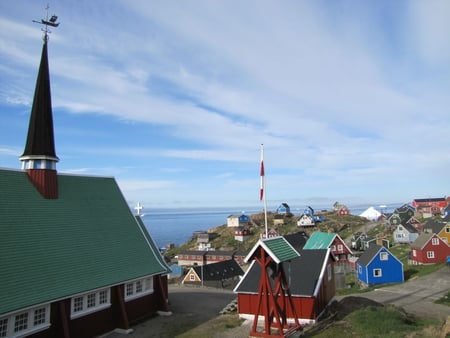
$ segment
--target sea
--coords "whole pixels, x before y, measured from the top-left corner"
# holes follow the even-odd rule
[[[205,231],[211,228],[227,224],[227,216],[243,214],[250,215],[262,212],[264,207],[253,206],[244,208],[234,207],[194,208],[169,208],[159,209],[145,208],[142,212],[142,219],[147,229],[158,247],[163,248],[168,244],[172,244],[179,246],[190,240],[196,231]],[[379,205],[347,205],[351,214],[358,215],[371,206],[383,213],[391,213],[403,203],[395,203],[393,204],[383,205],[381,209]],[[306,206],[298,207],[291,207],[291,212],[295,215],[301,215]],[[325,207],[310,205],[315,210],[330,210],[330,206]],[[276,211],[271,209],[267,211]]]

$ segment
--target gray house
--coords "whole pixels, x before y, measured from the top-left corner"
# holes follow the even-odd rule
[[[418,230],[413,226],[407,223],[403,223],[405,224],[399,224],[396,228],[393,233],[394,238],[394,242],[397,244],[408,244],[412,243],[416,240],[419,235]]]

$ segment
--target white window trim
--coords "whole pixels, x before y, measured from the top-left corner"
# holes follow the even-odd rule
[[[153,276],[149,277],[147,277],[128,282],[124,284],[124,297],[125,301],[129,301],[135,299],[151,294],[154,292],[153,280]],[[132,285],[132,293],[129,295],[127,295],[127,285]],[[136,287],[139,282],[142,283],[142,291],[138,291],[137,292]]]
[[[439,245],[439,239],[435,237],[433,237],[432,240],[432,245],[435,245],[433,246]]]
[[[434,251],[428,251],[426,252],[427,254],[427,258],[430,259],[434,259],[435,257]]]
[[[378,268],[374,268],[376,269],[373,269],[373,276],[377,278],[380,277],[382,277],[382,269]],[[379,271],[379,273],[377,276],[376,271]]]
[[[387,261],[389,258],[389,254],[386,252],[380,252],[380,260],[383,261]]]
[[[37,306],[23,311],[19,311],[0,318],[0,320],[7,319],[7,326],[6,337],[10,338],[27,336],[49,328],[51,324],[50,323],[50,303],[45,305]],[[15,317],[25,314],[26,312],[28,315],[27,324],[27,328],[16,332],[14,331],[15,325]],[[45,310],[45,315],[44,322],[36,325],[34,325],[34,315],[36,310],[42,309],[43,307]]]
[[[90,292],[73,296],[71,299],[71,319],[77,318],[111,307],[111,301],[110,288],[104,289],[94,290]],[[83,299],[83,303],[82,310],[78,311],[74,311],[75,299],[80,298],[81,296]],[[95,293],[95,306],[91,307],[87,307],[88,296]],[[107,293],[107,298],[106,303],[100,304],[100,293],[104,291],[108,292]]]

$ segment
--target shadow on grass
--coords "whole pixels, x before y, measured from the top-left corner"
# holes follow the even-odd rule
[[[417,275],[417,274],[419,271],[415,269],[409,269],[404,272],[404,278],[406,282],[408,280],[415,275]]]

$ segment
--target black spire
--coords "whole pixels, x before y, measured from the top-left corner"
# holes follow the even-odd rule
[[[48,37],[45,35],[42,51],[41,60],[35,90],[29,125],[27,140],[24,152],[20,159],[22,160],[35,159],[48,160],[58,162],[55,150],[52,110],[50,85],[50,81],[48,60],[47,43]]]
[[[26,144],[24,152],[20,159],[22,162],[22,169],[25,169],[30,180],[42,196],[47,199],[58,199],[58,180],[56,168],[56,163],[60,159],[56,156],[55,149],[51,97],[47,46],[49,30],[48,26],[56,27],[60,24],[56,23],[57,18],[54,14],[50,20],[43,20],[37,23],[45,25],[44,34],[44,41],[32,107]]]

